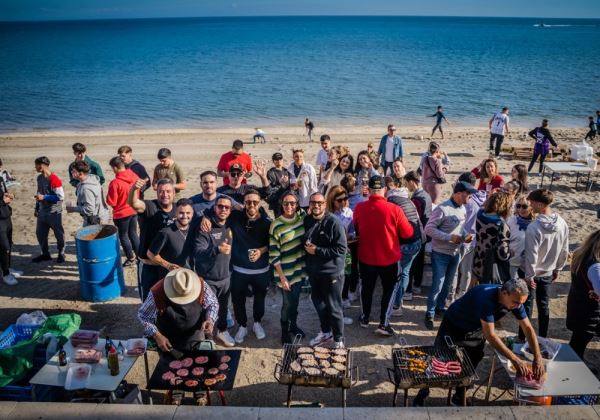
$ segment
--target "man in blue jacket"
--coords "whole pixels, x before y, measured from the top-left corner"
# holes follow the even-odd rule
[[[387,134],[382,137],[379,145],[378,152],[380,163],[384,170],[384,176],[387,172],[388,168],[391,170],[393,163],[396,159],[400,159],[403,163],[403,157],[402,140],[400,136],[396,135],[396,129],[394,125],[390,124],[387,129]]]

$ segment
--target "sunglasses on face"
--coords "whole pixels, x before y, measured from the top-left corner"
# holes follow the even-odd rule
[[[258,206],[260,202],[256,200],[248,200],[244,201],[244,204],[249,205],[251,205]]]
[[[528,209],[529,206],[526,204],[516,204],[516,209]]]
[[[309,204],[312,205],[317,206],[321,206],[325,205],[325,201],[310,201]]]
[[[217,204],[216,207],[221,210],[230,210],[231,208],[231,206],[227,205]]]
[[[294,201],[285,201],[281,204],[284,206],[296,206],[297,203]]]
[[[346,196],[342,196],[344,197],[340,197],[335,200],[336,202],[340,203],[344,202],[348,200],[348,197]]]
[[[233,172],[235,173],[230,173],[229,176],[232,177],[236,178],[241,176],[242,174],[239,172]]]

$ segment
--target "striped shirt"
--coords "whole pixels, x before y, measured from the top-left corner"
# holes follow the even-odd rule
[[[292,219],[287,219],[281,216],[272,221],[269,233],[270,234],[269,249],[269,263],[273,266],[280,264],[289,284],[291,285],[303,280],[305,276],[305,255],[303,238],[305,232],[303,222],[304,214],[298,214]],[[274,273],[277,285],[281,287],[276,270]]]

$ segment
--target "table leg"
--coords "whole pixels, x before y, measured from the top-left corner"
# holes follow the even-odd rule
[[[451,406],[452,387],[449,387],[448,390],[448,392],[446,406]]]
[[[485,402],[489,402],[490,395],[491,391],[491,387],[493,380],[493,376],[495,371],[496,357],[495,352],[492,356],[492,361],[488,379],[487,383],[487,387],[485,397]]]
[[[408,407],[408,389],[407,387],[404,391],[404,407]]]
[[[287,402],[287,407],[289,408],[291,406],[292,388],[292,384],[290,384],[288,385]]]
[[[548,189],[551,191],[553,185],[555,174],[554,170],[551,175],[551,181]]]
[[[396,385],[394,388],[393,399],[393,401],[392,406],[395,407],[397,403],[397,400],[398,388]]]
[[[207,402],[207,406],[211,406],[212,405],[211,400],[210,394],[210,390],[211,389],[207,388],[206,393]]]
[[[346,395],[347,397],[347,392],[346,388],[342,388],[342,407],[345,408],[346,408],[347,404],[347,400]]]
[[[219,390],[218,393],[223,407],[227,405],[226,402],[224,392],[223,390]]]
[[[147,383],[146,384],[146,389],[148,393],[148,397],[149,405],[153,405],[152,392],[151,393],[150,382],[149,363],[148,358],[147,351],[143,354],[144,359],[144,363],[146,379]]]
[[[579,177],[580,173],[578,172],[576,172],[576,182],[575,189],[577,192]]]
[[[540,188],[540,189],[543,188],[543,184],[545,173],[545,166],[543,166],[541,175]]]

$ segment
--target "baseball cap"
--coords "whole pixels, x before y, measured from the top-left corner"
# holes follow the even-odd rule
[[[230,173],[236,171],[243,172],[243,168],[241,164],[237,163],[234,163],[234,164],[230,166],[229,171]]]
[[[370,178],[368,183],[368,187],[371,189],[383,189],[385,186],[384,181],[382,177],[378,175],[375,175]]]
[[[470,184],[464,181],[458,181],[455,185],[453,191],[454,193],[463,192],[468,192],[469,194],[473,194],[477,192],[477,189],[476,189]]]
[[[272,160],[279,160],[283,159],[283,157],[282,153],[278,152],[277,152],[272,155]]]

